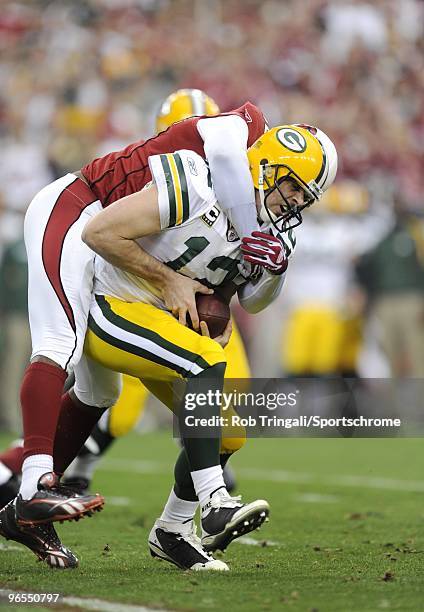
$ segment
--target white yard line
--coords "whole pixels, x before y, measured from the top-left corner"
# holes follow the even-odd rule
[[[6,544],[0,543],[0,551],[24,551],[25,549],[21,547],[13,545]]]
[[[114,458],[114,459],[107,458],[99,464],[97,469],[107,471],[109,470],[119,472],[129,472],[149,474],[167,474],[173,467],[171,463],[169,464],[153,461],[134,460]]]
[[[104,612],[165,612],[164,610],[148,608],[149,607],[128,604],[117,602],[110,602],[98,599],[88,599],[69,596],[62,599],[61,602],[66,605],[75,607],[79,607],[83,609]]]
[[[306,484],[375,489],[421,493],[424,492],[424,481],[417,481],[394,479],[382,477],[374,477],[350,475],[328,475],[280,470],[266,470],[254,468],[237,468],[237,472],[243,480],[261,480],[271,482],[285,482],[301,484]],[[110,602],[98,599],[93,599],[65,596],[57,603],[63,605],[101,612],[166,612],[163,610],[155,609],[117,602]],[[100,464],[99,469],[105,471],[147,474],[168,474],[172,468],[170,464],[158,462],[108,458]],[[313,503],[333,503],[337,501],[337,496],[312,493],[305,493],[297,496],[295,500]],[[254,546],[263,546],[263,541],[269,546],[282,546],[283,544],[274,541],[266,540],[261,541],[247,536],[244,536],[235,541],[240,544]],[[130,499],[125,497],[111,497],[107,499],[111,505],[123,506],[130,504]],[[23,548],[6,544],[0,544],[0,551],[24,550]],[[8,601],[8,595],[15,592],[7,589],[0,589],[0,600]]]
[[[383,477],[374,477],[350,475],[330,475],[324,476],[319,474],[296,472],[292,472],[281,470],[264,470],[258,469],[242,468],[237,471],[243,477],[247,479],[255,479],[279,482],[307,483],[320,484],[331,486],[356,487],[360,488],[381,489],[411,492],[424,492],[424,481],[413,481],[387,478]]]
[[[343,476],[334,476],[329,480],[329,484],[353,487],[362,487],[374,489],[381,489],[402,491],[409,492],[424,492],[424,481],[413,481],[380,477],[364,477],[352,475],[347,475]]]
[[[259,480],[275,482],[308,483],[319,485],[379,489],[419,493],[424,492],[424,481],[401,480],[382,477],[374,477],[350,475],[328,475],[280,470],[269,470],[253,468],[237,468],[237,473],[242,478],[248,480]],[[151,461],[133,461],[125,459],[107,459],[99,465],[99,470],[148,474],[168,474],[173,467],[169,464]]]
[[[314,493],[305,493],[293,496],[296,502],[315,503],[323,503],[327,504],[335,503],[340,500],[337,496]]]
[[[236,543],[245,545],[262,547],[271,546],[282,546],[282,544],[278,542],[266,539],[261,540],[257,540],[251,537],[247,536],[243,536],[233,541]]]
[[[104,612],[168,612],[157,608],[152,609],[144,606],[132,605],[119,602],[111,602],[99,599],[82,598],[70,596],[64,596],[57,601],[57,605],[64,605],[72,607],[77,607],[86,610],[90,610]],[[19,592],[21,594],[28,594],[28,592],[14,591],[7,589],[0,589],[0,601],[9,601],[8,596]],[[39,605],[43,605],[41,601]]]
[[[112,496],[108,496],[107,499],[108,504],[115,506],[129,506],[131,502],[131,499],[127,497]]]

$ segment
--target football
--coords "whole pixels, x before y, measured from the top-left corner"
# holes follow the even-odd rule
[[[207,323],[211,338],[214,338],[222,334],[230,318],[230,309],[229,304],[225,301],[223,297],[216,293],[209,295],[198,293],[196,295],[196,302],[199,319]]]

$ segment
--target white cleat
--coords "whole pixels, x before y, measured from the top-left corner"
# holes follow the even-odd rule
[[[166,522],[158,519],[155,523],[150,533],[148,543],[152,557],[157,557],[172,563],[181,569],[195,571],[228,571],[229,569],[226,563],[220,560],[215,559],[205,551],[199,538],[196,533],[196,527],[193,520],[184,523]]]

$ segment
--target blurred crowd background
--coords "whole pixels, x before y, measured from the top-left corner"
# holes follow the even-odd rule
[[[340,164],[337,182],[323,202],[307,213],[303,226],[297,232],[298,244],[280,301],[254,319],[235,308],[255,376],[293,375],[298,376],[424,377],[424,3],[420,0],[307,0],[62,0],[4,1],[0,14],[0,383],[0,430],[19,431],[18,390],[30,348],[26,315],[26,264],[22,236],[23,213],[38,189],[64,173],[79,169],[92,158],[154,134],[154,118],[163,98],[180,87],[202,88],[226,111],[249,100],[260,106],[271,125],[294,122],[314,123],[329,134],[338,148]]]

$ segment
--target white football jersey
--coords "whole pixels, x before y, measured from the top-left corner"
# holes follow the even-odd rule
[[[195,151],[181,150],[175,153],[150,156],[149,163],[153,179],[157,187],[161,229],[160,233],[141,238],[136,240],[144,250],[176,271],[200,282],[212,288],[218,287],[231,281],[237,285],[244,284],[246,280],[241,273],[242,259],[240,248],[241,242],[226,216],[221,209],[215,195],[207,163]],[[141,278],[123,271],[111,265],[96,255],[94,293],[105,294],[130,302],[138,301],[150,303],[164,310],[164,304],[157,290],[149,283]],[[294,234],[279,235],[284,242],[287,256],[292,252],[295,244]]]

